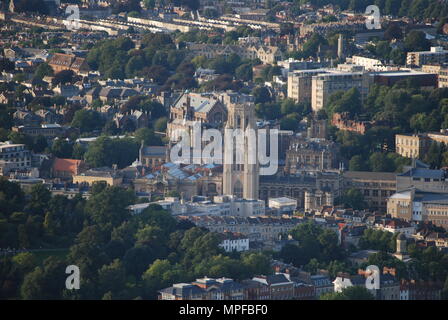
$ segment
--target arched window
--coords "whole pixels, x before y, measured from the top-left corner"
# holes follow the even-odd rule
[[[241,182],[239,181],[241,180],[237,180],[234,186],[234,195],[240,198],[242,198],[243,194],[243,186]]]
[[[208,186],[208,193],[211,194],[216,194],[217,192],[216,184],[214,183],[209,183]]]

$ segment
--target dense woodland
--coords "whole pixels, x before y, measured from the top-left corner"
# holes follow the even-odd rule
[[[178,222],[166,211],[156,205],[151,206],[141,214],[132,216],[125,207],[136,202],[134,191],[98,184],[94,186],[91,196],[87,201],[80,196],[70,199],[63,196],[54,196],[42,185],[37,185],[26,195],[16,184],[0,178],[0,248],[20,249],[25,248],[30,251],[15,254],[0,252],[0,298],[46,299],[118,299],[155,298],[158,290],[177,282],[191,281],[205,275],[216,277],[228,276],[237,279],[244,279],[254,275],[271,273],[269,253],[225,254],[218,246],[220,241],[218,235],[185,222]],[[81,271],[81,289],[73,293],[65,290],[65,267],[70,264],[78,265]]]
[[[397,268],[400,278],[434,280],[445,282],[448,271],[448,256],[434,248],[420,249],[410,245],[409,252],[416,260],[407,265],[387,254],[394,252],[396,236],[387,232],[366,230],[358,248],[343,249],[339,246],[336,233],[310,222],[300,224],[290,232],[298,244],[287,244],[280,252],[254,251],[243,253],[225,253],[218,245],[220,241],[217,234],[197,227],[188,222],[179,222],[159,206],[152,205],[139,215],[131,215],[126,207],[136,201],[133,191],[101,184],[94,185],[91,196],[87,201],[79,195],[71,199],[58,195],[54,196],[42,185],[35,185],[30,192],[24,193],[17,184],[0,178],[0,248],[27,249],[21,253],[0,252],[0,298],[46,299],[151,299],[156,297],[158,290],[177,282],[187,282],[206,275],[212,277],[228,277],[238,280],[246,279],[255,275],[271,273],[270,258],[277,258],[313,273],[320,269],[328,269],[332,277],[341,271],[356,273],[357,268],[347,260],[349,253],[358,249],[375,249],[381,252],[371,256],[367,264]],[[65,268],[71,264],[79,266],[81,271],[81,290],[67,291],[65,287]]]

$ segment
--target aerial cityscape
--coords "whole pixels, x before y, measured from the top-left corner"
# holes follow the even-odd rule
[[[244,314],[268,314],[267,305],[249,303],[242,309],[226,306],[221,310],[194,308],[192,300],[296,300],[347,300],[448,300],[448,2],[433,0],[238,0],[1,0],[0,13],[0,300],[159,300],[189,300],[177,313],[181,315]]]

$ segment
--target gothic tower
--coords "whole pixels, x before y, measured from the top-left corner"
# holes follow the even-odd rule
[[[231,103],[227,105],[228,109],[228,119],[225,127],[226,131],[239,129],[243,132],[236,134],[233,140],[233,148],[232,152],[226,144],[224,147],[223,182],[223,194],[230,195],[234,195],[241,198],[254,200],[258,199],[259,191],[259,169],[257,153],[257,132],[255,120],[255,111],[253,102],[247,102],[243,103]],[[247,134],[241,134],[250,132],[254,135],[252,140]],[[227,141],[224,137],[224,145]]]

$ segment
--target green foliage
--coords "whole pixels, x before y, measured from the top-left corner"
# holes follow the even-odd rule
[[[162,142],[160,136],[157,136],[154,132],[154,131],[148,128],[139,128],[134,134],[136,140],[142,142],[140,141],[144,141],[144,144],[148,146],[158,146],[162,145]],[[158,129],[160,129],[164,131],[162,126],[164,125],[159,123]],[[165,120],[166,122],[166,118],[161,118],[158,120]]]
[[[255,103],[266,103],[271,101],[271,96],[269,90],[265,87],[257,87],[253,89],[252,94],[253,94],[255,99]]]
[[[440,144],[436,142],[432,142],[429,148],[428,152],[427,152],[423,155],[422,156],[424,162],[425,160],[425,163],[429,164],[431,168],[435,169],[444,166],[448,165],[448,154],[447,150],[446,145],[442,143]]]
[[[404,40],[404,45],[407,51],[425,51],[429,50],[430,46],[430,41],[426,39],[426,36],[424,32],[414,30],[408,33]]]
[[[13,62],[6,58],[1,58],[0,61],[0,72],[10,72],[14,70],[15,69],[15,65]]]
[[[52,76],[53,74],[53,69],[46,63],[41,63],[36,69],[34,73],[34,77],[38,79],[42,79],[46,76]]]
[[[93,223],[109,227],[115,227],[121,224],[125,219],[129,218],[129,211],[125,208],[129,205],[135,202],[135,197],[132,190],[125,190],[119,187],[114,186],[110,187],[109,186],[100,192],[93,194],[86,204],[85,210],[87,215]]]
[[[368,167],[365,162],[362,156],[360,155],[355,155],[350,159],[349,164],[349,170],[352,171],[368,171]]]
[[[92,110],[82,109],[75,112],[71,125],[72,126],[79,129],[81,133],[90,132],[96,129],[100,129],[102,126],[102,120],[98,112]]]
[[[362,249],[371,249],[378,250],[386,252],[395,252],[396,246],[396,235],[386,231],[370,229],[366,229],[359,242],[359,247]]]
[[[75,79],[76,78],[75,73],[71,70],[63,70],[55,74],[54,74],[52,81],[53,86],[59,85],[63,85],[68,83],[72,83]]]
[[[24,277],[23,283],[20,289],[21,298],[27,300],[36,300],[59,299],[65,287],[65,270],[66,266],[64,262],[50,257],[44,263],[43,267],[38,266]]]
[[[52,144],[51,151],[53,155],[59,158],[72,158],[73,148],[73,144],[68,141],[65,139],[55,139]]]
[[[110,167],[116,163],[120,169],[131,164],[138,156],[138,152],[141,141],[137,141],[137,139],[129,138],[121,138],[112,139],[105,136],[101,136],[90,144],[84,156],[86,163],[93,167],[101,167],[106,166]]]
[[[384,251],[379,251],[381,252],[370,255],[367,263],[363,264],[361,267],[365,268],[369,265],[374,265],[378,266],[381,271],[384,267],[393,268],[396,270],[396,274],[399,279],[409,279],[409,275],[408,268],[404,262],[394,257],[388,253]]]
[[[242,64],[235,69],[235,73],[236,79],[244,81],[251,81],[253,77],[252,65],[250,64]]]
[[[335,232],[325,229],[324,229],[311,221],[300,224],[290,231],[290,233],[294,239],[298,241],[298,244],[288,244],[283,247],[279,254],[280,258],[284,259],[285,262],[292,263],[297,266],[307,265],[314,258],[318,262],[327,263],[334,260],[344,259],[345,253],[338,244],[338,238]]]
[[[342,204],[347,208],[351,208],[357,210],[361,210],[366,208],[366,204],[364,201],[364,197],[360,190],[355,188],[351,188],[347,190],[346,190],[343,195],[339,198],[335,199],[337,204]]]
[[[362,111],[361,97],[359,92],[356,88],[352,88],[345,92],[337,92],[330,97],[330,101],[327,105],[325,109],[326,109],[327,113],[331,118],[334,113],[348,113],[348,115],[352,117],[356,115],[361,113]]]
[[[19,211],[23,209],[24,199],[24,194],[21,189],[19,185],[13,182],[8,181],[7,177],[0,177],[0,211],[3,217],[7,218],[14,212]]]
[[[319,46],[328,45],[328,41],[321,35],[317,33],[315,33],[305,42],[303,46],[301,51],[290,53],[293,58],[299,59],[303,58],[306,59],[310,57],[314,57],[318,51]]]
[[[345,288],[340,292],[335,292],[327,293],[323,294],[320,298],[320,300],[374,300],[375,298],[373,294],[367,289],[365,287],[359,286],[350,286],[352,287]]]

